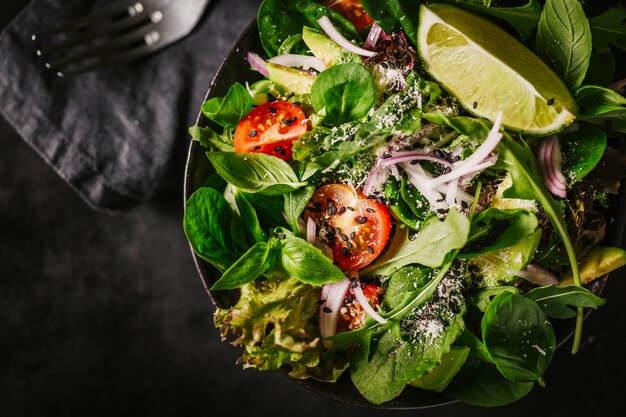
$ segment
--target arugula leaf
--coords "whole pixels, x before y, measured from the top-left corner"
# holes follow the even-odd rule
[[[193,140],[198,142],[202,146],[212,151],[234,152],[234,144],[232,134],[229,129],[225,129],[224,133],[220,135],[209,127],[191,126],[188,131]]]
[[[504,292],[494,298],[486,311],[481,323],[481,329],[485,345],[498,370],[507,378],[516,382],[539,382],[540,386],[544,384],[542,377],[552,358],[555,348],[555,337],[553,329],[545,314],[536,302],[521,295]]]
[[[372,275],[389,275],[400,268],[410,264],[418,264],[432,268],[439,267],[444,263],[449,253],[464,246],[468,238],[470,227],[469,219],[455,209],[451,209],[443,223],[435,215],[426,220],[421,230],[414,240],[410,240],[407,228],[398,227],[389,248],[375,261],[363,270],[363,274]]]
[[[227,270],[224,273],[220,278],[211,288],[211,290],[223,290],[239,288],[243,285],[255,280],[269,269],[269,259],[271,247],[267,243],[259,242],[253,246]]]
[[[307,184],[299,181],[291,166],[286,162],[273,156],[259,153],[247,153],[242,155],[231,152],[208,152],[207,156],[216,170],[226,181],[245,192],[254,193],[263,193],[269,195],[280,195],[290,192]]]
[[[538,0],[530,0],[524,5],[513,7],[502,7],[492,6],[490,1],[474,0],[449,0],[449,2],[453,2],[465,8],[494,16],[504,20],[516,29],[522,39],[529,39],[532,35],[539,21],[542,9]]]
[[[590,18],[589,23],[593,38],[593,47],[600,53],[610,53],[609,43],[626,52],[626,24],[624,21],[626,18],[626,8],[622,7],[614,7],[607,10],[601,14]]]
[[[185,234],[195,253],[221,271],[225,271],[239,258],[240,252],[230,233],[231,225],[240,221],[223,195],[211,188],[202,187],[192,194],[186,204],[183,222]]]
[[[214,97],[202,104],[201,109],[207,118],[228,129],[235,129],[241,118],[249,112],[252,108],[253,102],[252,98],[244,86],[236,82],[229,89],[225,97]]]
[[[546,0],[537,29],[536,46],[537,51],[544,61],[551,65],[568,87],[573,90],[580,86],[585,76],[589,64],[592,47],[592,38],[589,23],[583,10],[582,6],[578,0]]]
[[[321,250],[304,240],[278,229],[276,233],[285,235],[284,239],[281,240],[282,244],[280,255],[280,263],[287,273],[303,282],[313,285],[320,286],[327,283],[339,281],[345,278],[345,274],[327,257],[323,254]]]
[[[393,33],[401,31],[405,32],[409,40],[415,44],[417,36],[418,16],[418,11],[419,7],[416,7],[415,1],[411,0],[360,0],[365,10],[386,33]]]
[[[284,211],[293,232],[297,234],[300,233],[300,229],[298,225],[298,220],[315,191],[315,185],[310,185],[300,189],[284,194]]]
[[[318,75],[311,89],[311,99],[313,107],[318,114],[323,114],[324,122],[334,125],[338,125],[359,119],[366,115],[374,104],[376,92],[372,76],[361,64],[354,62],[334,65]]]
[[[480,254],[504,248],[514,245],[523,239],[533,235],[538,226],[538,222],[535,214],[530,211],[522,209],[507,210],[503,210],[496,208],[489,208],[480,212],[473,216],[467,245],[463,249],[459,255],[460,258],[469,258],[474,257]]]
[[[560,135],[558,140],[560,144],[563,157],[562,162],[562,170],[565,175],[569,186],[573,185],[581,180],[592,171],[602,158],[607,145],[607,135],[602,129],[585,123],[579,123],[579,130],[569,133]]]
[[[578,287],[573,285],[569,285],[564,287],[556,287],[552,286],[536,288],[530,291],[526,296],[536,302],[543,310],[548,317],[560,319],[566,319],[576,316],[576,311],[569,307],[583,307],[596,309],[604,304],[606,300],[597,296],[584,287]]]

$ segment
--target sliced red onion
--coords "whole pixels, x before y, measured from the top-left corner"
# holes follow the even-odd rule
[[[544,139],[540,145],[538,156],[538,164],[544,180],[544,183],[550,192],[556,196],[562,198],[566,198],[566,181],[561,170],[561,161],[562,157],[558,137],[554,136]]]
[[[367,314],[371,317],[378,322],[382,324],[386,324],[387,320],[380,316],[370,304],[367,298],[364,294],[359,280],[357,271],[350,271],[350,277],[356,284],[350,285],[350,290],[365,312]]]
[[[379,188],[383,184],[387,177],[388,169],[381,166],[382,159],[378,158],[373,165],[368,175],[362,191],[365,196],[372,195],[375,190]]]
[[[430,205],[434,210],[445,209],[447,208],[442,195],[436,190],[426,185],[430,181],[432,181],[432,177],[424,171],[420,165],[411,165],[406,163],[402,163],[402,167],[407,174],[408,179],[416,188],[428,201]]]
[[[290,67],[300,67],[306,70],[312,68],[319,72],[326,70],[326,65],[320,59],[313,56],[290,54],[282,54],[284,55],[279,55],[268,60],[268,62],[274,63],[285,66]]]
[[[503,134],[499,132],[501,127],[501,123],[503,114],[502,111],[499,111],[492,128],[484,142],[477,148],[475,152],[466,159],[458,162],[455,165],[455,169],[465,166],[478,164],[482,162],[491,154],[498,144],[503,136]]]
[[[381,166],[388,166],[393,165],[404,162],[410,162],[414,160],[426,160],[435,162],[443,165],[447,167],[452,168],[453,164],[445,159],[431,155],[425,154],[421,152],[398,152],[391,154],[391,157],[382,159]]]
[[[350,281],[346,278],[340,281],[324,285],[322,288],[322,294],[325,294],[325,297],[320,299],[319,318],[320,334],[322,337],[322,341],[325,347],[330,348],[333,343],[325,338],[336,334],[339,309],[341,308],[346,293],[350,285]]]
[[[327,35],[340,46],[349,51],[357,54],[362,56],[371,57],[376,56],[377,52],[372,51],[364,49],[354,44],[347,39],[338,31],[330,20],[327,16],[323,16],[317,22]]]
[[[374,50],[379,38],[383,31],[381,27],[374,22],[371,27],[363,46],[366,49],[370,50]]]
[[[307,220],[306,237],[307,242],[314,244],[316,239],[316,225],[313,219],[309,217]]]
[[[465,165],[457,167],[450,172],[446,174],[433,178],[429,182],[425,184],[426,187],[433,188],[450,181],[470,174],[479,172],[495,164],[495,159],[491,158],[484,162],[477,164]]]
[[[264,76],[269,77],[269,73],[267,69],[267,65],[266,61],[262,59],[259,55],[253,52],[247,52],[247,60],[250,65],[256,70]]]
[[[520,277],[533,284],[541,286],[554,285],[558,285],[559,281],[554,274],[543,268],[537,265],[533,264],[528,264],[525,271],[515,270],[506,270],[506,274],[513,275]]]

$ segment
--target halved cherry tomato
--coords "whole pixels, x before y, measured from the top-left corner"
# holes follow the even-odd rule
[[[358,329],[363,326],[367,318],[364,310],[357,300],[355,300],[351,293],[347,292],[339,311],[338,315],[337,332],[341,332]],[[373,283],[364,284],[363,292],[370,304],[375,310],[379,310],[380,300],[380,295],[382,294],[382,290],[380,286]]]
[[[352,23],[357,31],[359,32],[369,25],[373,23],[373,19],[366,13],[361,2],[358,0],[324,0],[324,4],[340,14]]]
[[[236,153],[257,152],[272,155],[284,160],[290,159],[292,155],[292,142],[308,130],[308,122],[301,108],[290,102],[275,101],[263,104],[253,109],[239,122],[234,135],[234,145]]]
[[[354,270],[364,267],[378,257],[383,250],[389,238],[391,226],[389,213],[384,205],[372,199],[367,199],[363,194],[344,184],[328,184],[317,189],[313,195],[305,210],[305,219],[312,218],[316,223],[319,237],[322,242],[332,248],[335,263],[341,270]]]

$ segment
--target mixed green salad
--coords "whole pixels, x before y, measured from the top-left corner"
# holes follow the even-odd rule
[[[406,390],[430,390],[472,404],[487,406],[507,404],[526,395],[535,383],[545,386],[544,374],[555,351],[554,320],[575,320],[572,353],[580,347],[584,308],[597,308],[605,302],[584,285],[626,263],[626,251],[601,245],[611,220],[602,213],[613,201],[626,168],[615,137],[626,132],[625,80],[615,82],[615,51],[626,50],[626,9],[617,6],[591,15],[578,0],[450,0],[442,1],[394,0],[264,0],[257,14],[262,51],[248,51],[249,78],[258,82],[235,82],[224,97],[212,97],[201,106],[209,126],[189,129],[194,140],[204,147],[215,172],[186,202],[184,230],[195,253],[222,273],[210,290],[232,292],[235,303],[216,310],[214,320],[224,339],[244,348],[240,363],[261,370],[286,369],[293,378],[311,378],[332,383],[344,373],[367,400],[377,405],[392,400]]]

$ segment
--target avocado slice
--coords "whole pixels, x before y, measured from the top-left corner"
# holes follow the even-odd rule
[[[312,85],[316,78],[315,76],[307,72],[296,69],[273,63],[267,63],[267,69],[269,73],[269,79],[277,85],[281,89],[288,93],[292,92],[297,95],[306,94],[310,93]]]
[[[421,377],[416,379],[409,383],[412,386],[431,391],[440,392],[444,390],[464,364],[468,357],[471,348],[465,346],[452,346],[449,352],[443,355],[441,359],[441,363],[429,373]]]
[[[327,67],[332,66],[342,54],[343,50],[340,46],[326,35],[311,28],[305,26],[303,29],[302,39],[311,51],[313,55],[325,63]]]

